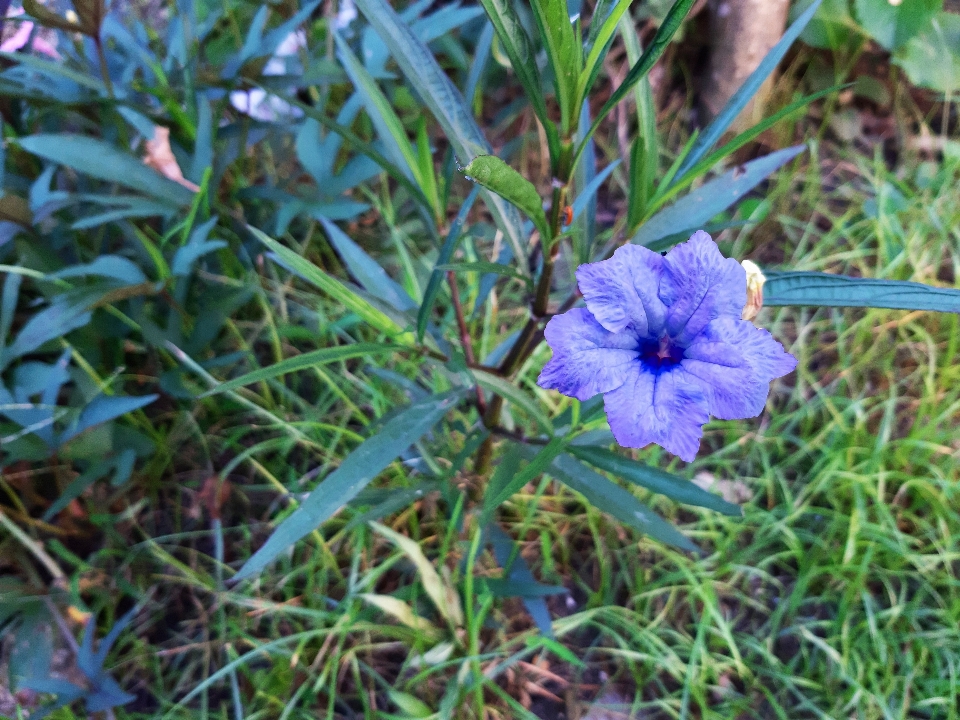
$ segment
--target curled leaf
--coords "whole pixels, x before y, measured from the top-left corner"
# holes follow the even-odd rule
[[[154,131],[154,137],[146,142],[146,154],[144,158],[144,164],[158,171],[166,177],[195,192],[199,191],[199,187],[184,177],[171,148],[169,139],[170,133],[169,129],[158,125]]]

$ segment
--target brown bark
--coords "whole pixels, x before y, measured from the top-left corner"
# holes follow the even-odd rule
[[[716,115],[781,37],[786,27],[789,0],[709,0],[712,43],[710,61],[701,103],[706,114],[710,119]],[[739,131],[751,126],[762,118],[764,108],[775,79],[771,75],[733,124],[732,130]]]

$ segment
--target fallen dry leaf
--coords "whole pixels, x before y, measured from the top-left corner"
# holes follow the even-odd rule
[[[747,485],[741,481],[719,480],[712,474],[702,470],[694,476],[693,483],[705,490],[718,493],[725,501],[736,504],[741,504],[753,498],[753,493]]]
[[[195,192],[199,191],[199,187],[184,177],[170,146],[170,132],[168,128],[156,125],[153,139],[146,142],[146,155],[143,160],[144,164],[155,169],[166,177]]]

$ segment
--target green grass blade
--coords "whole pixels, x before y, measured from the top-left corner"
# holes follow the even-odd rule
[[[342,304],[347,309],[355,313],[363,320],[380,331],[394,335],[401,334],[404,330],[393,319],[351,290],[343,283],[314,265],[304,258],[252,226],[247,226],[250,232],[273,252],[275,259],[290,270],[317,287]]]
[[[230,391],[251,384],[323,364],[355,358],[396,352],[397,346],[369,343],[357,343],[359,344],[325,348],[287,358],[275,364],[252,371],[223,383],[199,396],[202,398]]]
[[[412,404],[396,415],[346,457],[339,467],[324,480],[289,517],[280,524],[264,544],[243,566],[234,577],[234,581],[250,578],[260,572],[280,554],[296,542],[317,528],[365,487],[400,454],[432,428],[463,397],[464,391],[457,390]]]
[[[822,0],[816,0],[794,22],[730,99],[718,115],[701,134],[675,177],[674,182],[683,178],[715,144],[752,98],[766,79],[775,69],[790,47],[799,36],[819,7]]]

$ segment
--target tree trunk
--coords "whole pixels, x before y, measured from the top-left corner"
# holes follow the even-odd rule
[[[703,109],[709,118],[715,117],[733,94],[756,68],[767,53],[781,37],[786,27],[789,0],[710,0],[709,5],[712,37],[713,41],[704,91],[701,98]],[[753,125],[762,118],[765,105],[775,80],[772,74],[730,128],[735,131],[741,131]]]

